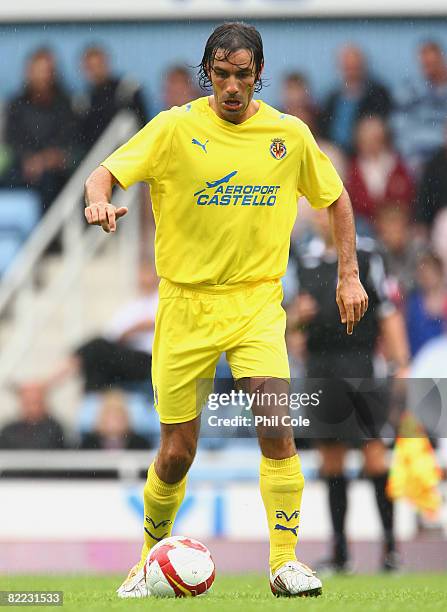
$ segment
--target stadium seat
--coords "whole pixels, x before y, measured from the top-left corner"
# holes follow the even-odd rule
[[[0,189],[0,208],[1,212],[0,223],[0,227],[16,228],[22,235],[24,239],[28,237],[40,219],[41,213],[41,209],[39,199],[36,193],[32,190],[18,189]]]
[[[0,275],[3,274],[18,252],[38,222],[40,217],[40,203],[38,197],[33,191],[18,189],[0,189]]]
[[[153,406],[152,400],[142,393],[132,392],[126,392],[127,405],[129,413],[130,426],[135,432],[152,441],[158,440],[160,429],[157,414]],[[98,416],[102,401],[102,394],[99,392],[90,392],[85,394],[79,407],[77,426],[80,433],[89,433],[94,429]]]

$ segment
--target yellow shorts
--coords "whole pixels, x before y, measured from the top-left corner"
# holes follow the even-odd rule
[[[218,292],[209,292],[201,288],[188,289],[162,278],[159,289],[159,304],[156,319],[152,358],[152,378],[154,389],[155,405],[162,423],[179,423],[191,420],[200,414],[202,399],[198,388],[207,389],[206,381],[213,381],[219,356],[224,352],[235,380],[245,377],[273,377],[289,379],[290,375],[285,339],[286,314],[281,305],[283,295],[280,280],[269,281],[230,289],[224,287]]]

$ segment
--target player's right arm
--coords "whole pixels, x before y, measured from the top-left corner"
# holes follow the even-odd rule
[[[87,222],[91,225],[100,225],[104,231],[108,233],[116,231],[116,223],[118,219],[125,215],[129,210],[125,207],[116,207],[110,203],[112,194],[112,186],[118,182],[108,169],[103,166],[99,166],[89,176],[85,184],[85,203],[86,201],[85,215]]]
[[[85,192],[86,204],[85,215],[89,224],[101,226],[105,232],[116,231],[116,221],[127,213],[127,208],[122,207],[116,208],[110,203],[113,185],[118,183],[121,188],[126,189],[138,182],[145,182],[151,184],[152,180],[161,180],[168,164],[171,152],[174,128],[179,109],[173,109],[160,113],[130,139],[110,155],[90,176],[86,181]]]

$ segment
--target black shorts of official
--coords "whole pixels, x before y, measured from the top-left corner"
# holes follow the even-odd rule
[[[346,353],[310,353],[307,363],[307,376],[303,386],[307,394],[315,400],[304,410],[310,421],[310,433],[314,443],[318,445],[337,442],[343,443],[350,447],[360,447],[370,440],[393,435],[390,423],[390,387],[388,379],[374,379],[372,356],[367,353],[353,351]]]

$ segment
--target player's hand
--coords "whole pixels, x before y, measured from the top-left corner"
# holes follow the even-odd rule
[[[124,216],[129,210],[125,207],[116,207],[108,202],[99,202],[85,207],[85,215],[87,222],[91,225],[100,225],[104,231],[108,233],[116,231],[116,226],[117,220]]]
[[[341,322],[346,325],[347,334],[352,334],[354,325],[358,323],[367,311],[368,305],[368,296],[357,275],[352,277],[339,278],[336,293],[336,300],[340,313]]]

